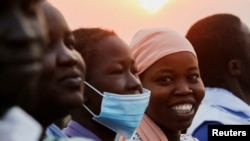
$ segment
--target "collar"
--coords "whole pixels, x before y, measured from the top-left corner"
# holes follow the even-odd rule
[[[237,97],[231,92],[227,90],[222,88],[218,88],[206,87],[205,96],[202,101],[202,104],[206,104],[214,106],[221,107],[227,110],[231,110],[230,111],[243,113],[248,116],[249,119],[250,117],[250,106],[239,98]]]
[[[57,125],[53,124],[51,124],[51,125],[47,127],[46,132],[46,136],[51,137],[49,136],[60,138],[68,138],[61,130]]]
[[[68,124],[68,126],[62,130],[67,136],[73,136],[71,137],[75,136],[84,137],[95,140],[96,141],[101,141],[101,139],[92,132],[77,122],[73,120],[71,120]]]

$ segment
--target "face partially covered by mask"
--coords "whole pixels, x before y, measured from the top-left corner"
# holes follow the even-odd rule
[[[100,92],[87,82],[84,82],[86,85],[95,91],[103,97],[101,107],[101,111],[99,115],[94,114],[86,105],[82,105],[93,115],[93,120],[94,120],[99,123],[119,134],[127,138],[128,139],[130,139],[133,134],[140,123],[141,120],[148,105],[151,91],[144,89],[142,94],[128,94],[124,95],[106,92],[102,93]]]

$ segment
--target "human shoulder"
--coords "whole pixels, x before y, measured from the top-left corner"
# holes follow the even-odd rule
[[[12,107],[7,111],[1,119],[0,122],[0,140],[9,140],[7,141],[21,140],[28,141],[37,140],[39,139],[42,132],[42,127],[36,120],[23,110],[19,107]],[[33,132],[32,133],[32,134],[29,133]]]
[[[180,139],[180,141],[200,141],[198,139],[189,134],[181,134]]]
[[[197,138],[201,141],[207,141],[208,137],[208,126],[211,125],[223,125],[222,123],[215,121],[207,121],[205,122],[200,125],[192,132],[190,133],[189,129],[188,132],[189,133],[191,134],[192,133],[192,137],[193,136]]]
[[[94,140],[86,138],[80,137],[65,138],[61,138],[51,137],[47,137],[42,141],[94,141]]]

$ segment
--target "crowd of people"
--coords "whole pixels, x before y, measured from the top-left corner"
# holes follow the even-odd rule
[[[0,84],[0,141],[208,141],[208,125],[239,125],[250,124],[250,70],[250,29],[238,16],[228,13],[220,13],[207,16],[194,23],[184,36],[169,27],[155,27],[138,29],[129,44],[125,43],[116,31],[97,27],[82,27],[78,29],[70,29],[64,17],[58,9],[46,0],[9,0],[0,2]]]

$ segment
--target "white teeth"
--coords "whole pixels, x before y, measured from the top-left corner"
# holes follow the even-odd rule
[[[187,113],[191,112],[193,106],[191,105],[193,104],[180,104],[182,105],[177,105],[172,107],[172,111],[173,110],[178,113],[183,114],[183,113]]]

